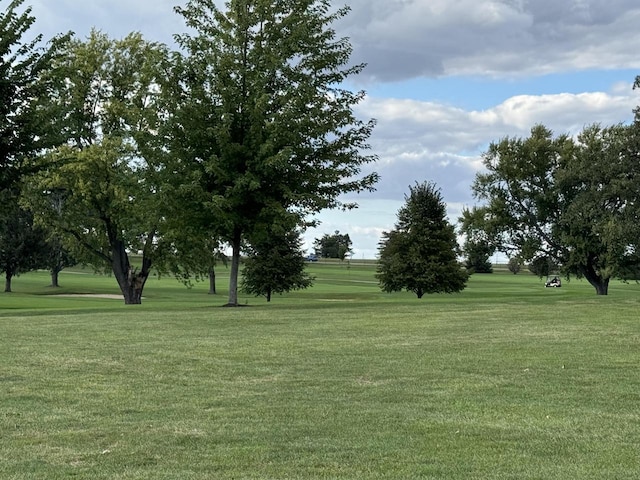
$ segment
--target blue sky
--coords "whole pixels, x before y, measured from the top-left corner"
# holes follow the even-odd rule
[[[613,70],[594,70],[574,72],[566,72],[519,78],[493,78],[460,76],[425,78],[417,78],[401,81],[381,83],[364,88],[369,95],[383,98],[388,97],[409,98],[425,101],[435,101],[460,107],[466,109],[486,109],[516,95],[537,95],[561,93],[579,93],[587,91],[607,91],[622,79],[626,82],[640,74],[640,70],[628,69],[617,69]],[[481,94],[469,94],[470,90]]]
[[[480,156],[489,143],[505,136],[526,136],[533,125],[541,122],[559,133],[574,134],[590,123],[612,124],[631,120],[633,108],[640,104],[640,93],[631,89],[635,76],[640,74],[640,3],[636,0],[350,0],[351,13],[334,25],[339,34],[351,38],[354,61],[368,63],[364,72],[352,80],[354,89],[365,89],[369,96],[356,110],[363,119],[376,118],[378,122],[370,143],[379,160],[373,167],[382,176],[376,192],[355,198],[362,208],[348,212],[333,211],[320,213],[321,226],[306,233],[306,246],[310,249],[313,239],[338,230],[351,236],[356,258],[375,258],[381,232],[392,228],[410,184],[432,180],[440,187],[452,221],[456,220],[462,208],[475,204],[469,187],[481,166]],[[172,43],[172,34],[184,31],[183,21],[172,10],[181,0],[27,0],[37,18],[34,29],[48,36],[71,29],[82,39],[93,26],[116,38],[138,30],[151,40]],[[332,2],[337,7],[345,2]]]

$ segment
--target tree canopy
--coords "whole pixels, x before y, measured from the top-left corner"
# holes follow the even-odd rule
[[[379,246],[379,262],[376,276],[383,291],[390,292],[405,290],[413,292],[420,298],[429,293],[452,293],[461,291],[465,288],[468,275],[457,260],[458,248],[454,227],[446,220],[446,207],[440,191],[434,183],[427,182],[410,187],[410,195],[405,197],[406,204],[398,211],[398,220],[393,230],[383,233]]]
[[[14,211],[10,211],[5,205],[4,215],[0,216],[0,272],[5,273],[5,292],[12,292],[12,278],[20,274],[43,266],[46,245],[44,231],[33,224],[32,215],[27,211],[19,207],[16,202],[12,202]]]
[[[141,303],[142,292],[152,264],[158,262],[163,244],[161,232],[169,203],[164,196],[162,157],[166,151],[156,137],[165,114],[160,101],[161,84],[165,76],[168,54],[166,46],[147,42],[138,34],[131,34],[121,40],[113,40],[94,30],[86,41],[75,40],[69,43],[64,57],[55,63],[57,86],[51,101],[57,108],[65,144],[43,155],[40,160],[38,173],[30,178],[27,202],[40,221],[54,228],[76,247],[74,251],[86,263],[113,272],[127,304]],[[129,254],[142,253],[141,265],[135,265],[130,261]]]
[[[516,254],[526,261],[543,256],[558,264],[564,272],[586,278],[600,295],[607,295],[610,278],[623,276],[625,271],[637,265],[640,260],[638,248],[640,205],[640,173],[638,124],[603,127],[596,125],[588,126],[574,139],[566,135],[555,136],[547,127],[536,125],[528,138],[506,138],[490,145],[483,158],[486,172],[478,174],[473,187],[476,197],[486,203],[481,207],[480,224],[496,242],[499,250]]]
[[[55,61],[60,57],[62,49],[70,35],[60,35],[52,39],[45,47],[41,46],[42,36],[38,35],[29,40],[25,38],[35,21],[30,6],[19,12],[24,0],[9,1],[5,10],[0,13],[0,271],[4,271],[6,279],[5,290],[11,291],[11,278],[17,274],[39,266],[44,245],[43,231],[34,225],[32,215],[19,204],[25,180],[36,171],[31,159],[41,151],[55,146],[59,140],[58,129],[49,101],[52,92],[51,73]]]

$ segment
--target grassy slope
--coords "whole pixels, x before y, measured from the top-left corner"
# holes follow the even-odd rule
[[[120,300],[52,297],[45,274],[31,274],[15,279],[13,295],[0,295],[0,479],[10,479],[409,478],[484,479],[630,479],[640,471],[640,414],[638,285],[612,284],[610,296],[598,298],[588,284],[574,280],[557,290],[545,289],[537,278],[526,275],[474,275],[463,294],[431,296],[419,301],[409,294],[386,295],[377,291],[372,266],[315,264],[310,267],[318,282],[311,290],[275,297],[272,303],[247,297],[248,308],[217,308],[225,301],[222,277],[219,297],[208,296],[204,284],[188,291],[171,279],[149,281],[143,306],[125,307]],[[63,291],[117,293],[113,278],[62,274]]]

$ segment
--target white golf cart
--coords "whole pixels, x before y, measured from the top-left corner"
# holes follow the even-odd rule
[[[562,286],[562,284],[560,276],[556,274],[553,274],[548,276],[546,281],[545,284],[545,288],[558,288]]]

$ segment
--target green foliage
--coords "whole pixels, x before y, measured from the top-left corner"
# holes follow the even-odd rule
[[[242,291],[258,296],[264,296],[269,303],[273,294],[305,289],[312,285],[313,279],[305,271],[306,264],[304,255],[301,249],[302,241],[300,234],[297,230],[283,231],[276,226],[260,239],[254,241],[248,252],[248,256],[244,260],[244,267],[242,273]]]
[[[42,39],[41,34],[30,40],[23,39],[36,20],[31,14],[31,6],[21,10],[23,0],[12,0],[0,13],[0,269],[6,276],[5,290],[10,291],[13,276],[37,267],[41,264],[44,245],[43,231],[34,225],[31,213],[22,208],[19,201],[25,177],[33,173],[35,168],[30,159],[44,149],[54,146],[57,138],[49,104],[51,85],[49,81],[54,61],[59,57],[61,48],[69,36],[59,36],[51,40],[46,48],[39,45]]]
[[[60,236],[55,233],[50,232],[46,239],[41,268],[47,269],[51,274],[51,287],[59,287],[59,283],[58,278],[61,271],[66,268],[75,266],[78,262],[73,254],[64,244]]]
[[[19,207],[14,199],[9,198],[0,215],[0,272],[5,273],[5,292],[10,292],[12,278],[20,274],[43,266],[43,257],[46,247],[43,230],[34,225],[32,215],[27,211]],[[0,199],[7,200],[7,195],[0,195]]]
[[[559,270],[558,265],[554,262],[552,258],[543,255],[533,258],[528,264],[528,270],[535,275],[541,278],[549,276],[553,272]]]
[[[50,85],[48,79],[54,60],[59,57],[60,49],[67,40],[69,36],[59,36],[50,41],[45,49],[38,45],[42,39],[40,34],[32,40],[23,40],[25,35],[33,25],[35,19],[31,14],[31,6],[19,12],[24,0],[11,0],[0,15],[0,191],[7,189],[15,189],[22,175],[30,172],[28,160],[36,153],[54,144],[56,137],[51,129],[56,127],[49,114]]]
[[[179,116],[175,118],[175,141],[183,162],[203,192],[195,196],[207,199],[202,202],[208,213],[200,216],[212,235],[221,238],[233,247],[229,304],[237,304],[237,278],[242,243],[270,223],[292,213],[298,216],[299,223],[305,223],[307,216],[323,209],[340,206],[339,195],[373,189],[377,174],[360,175],[363,166],[376,159],[362,154],[374,125],[374,121],[362,122],[356,118],[353,109],[364,97],[364,92],[354,93],[343,88],[346,80],[360,72],[362,65],[349,66],[351,47],[346,39],[337,38],[330,24],[347,14],[347,7],[330,13],[330,1],[291,0],[274,2],[269,0],[231,0],[222,11],[211,0],[191,0],[177,10],[193,33],[178,36],[177,40],[188,56],[180,61],[184,71]]]
[[[473,188],[477,197],[487,203],[480,211],[478,226],[486,231],[489,238],[497,240],[499,250],[519,254],[526,262],[538,256],[548,256],[565,271],[587,279],[595,288],[597,294],[607,294],[609,279],[623,275],[625,268],[640,263],[637,247],[640,232],[637,218],[640,213],[640,192],[637,188],[640,178],[640,164],[637,160],[638,125],[604,127],[594,125],[585,128],[575,141],[564,134],[555,138],[551,131],[542,126],[535,126],[527,139],[507,138],[491,145],[483,157],[487,172],[477,175]]]
[[[458,219],[460,227],[460,231],[466,238],[463,248],[463,252],[465,256],[465,266],[470,273],[493,273],[493,268],[489,259],[494,253],[499,242],[489,234],[490,229],[483,226],[491,220],[485,216],[485,211],[476,207],[470,209],[464,208],[462,212],[462,216]]]
[[[470,274],[477,273],[492,273],[493,269],[490,258],[494,251],[494,250],[489,243],[482,241],[475,241],[467,239],[464,245],[463,252],[466,258],[464,264]]]
[[[314,245],[316,255],[322,258],[336,258],[342,260],[353,254],[352,243],[348,234],[340,234],[340,232],[336,230],[333,235],[325,234],[320,238],[316,238],[313,245]]]
[[[507,266],[508,270],[515,275],[519,273],[522,269],[523,263],[521,259],[517,257],[513,257],[509,259]]]
[[[121,40],[113,40],[94,30],[87,40],[69,42],[64,58],[55,63],[59,74],[58,89],[52,100],[61,116],[60,127],[67,144],[41,157],[40,172],[30,179],[30,189],[26,201],[42,223],[49,225],[64,237],[80,260],[102,270],[111,270],[118,280],[126,303],[140,303],[142,290],[154,261],[160,268],[163,251],[161,232],[170,210],[163,186],[163,147],[157,133],[166,114],[161,102],[161,86],[168,57],[166,46],[147,42],[138,34],[132,34]],[[129,252],[139,252],[143,255],[141,269],[134,267],[129,259]]]
[[[189,287],[193,285],[192,280],[200,281],[209,280],[211,294],[217,293],[216,280],[216,269],[220,264],[226,267],[229,259],[222,249],[222,245],[214,238],[207,238],[204,234],[186,226],[179,231],[173,231],[163,237],[163,241],[170,243],[172,253],[166,260],[168,270],[179,280]]]
[[[446,219],[446,208],[440,192],[433,183],[427,182],[410,187],[410,195],[405,197],[406,203],[398,213],[398,220],[393,231],[383,233],[379,246],[379,264],[377,276],[383,291],[390,292],[405,290],[413,292],[420,298],[426,293],[448,293],[459,292],[465,288],[468,275],[457,261],[457,242],[454,228]]]

